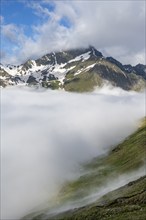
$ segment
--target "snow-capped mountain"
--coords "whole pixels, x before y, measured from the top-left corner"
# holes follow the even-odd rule
[[[0,64],[0,86],[5,87],[9,85],[36,85],[54,89],[64,89],[68,91],[77,91],[81,92],[93,90],[95,86],[101,86],[105,81],[110,82],[113,86],[117,86],[127,90],[131,89],[138,90],[145,86],[146,74],[146,66],[141,64],[134,67],[130,65],[123,65],[118,61],[111,57],[104,57],[101,52],[97,51],[94,47],[90,46],[89,48],[83,49],[77,49],[59,52],[54,52],[47,54],[40,58],[36,60],[29,60],[23,64],[18,66],[12,65],[4,65]]]

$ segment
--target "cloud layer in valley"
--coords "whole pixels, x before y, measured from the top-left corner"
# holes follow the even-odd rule
[[[29,28],[29,33],[25,33],[28,25],[18,25],[12,22],[10,23],[5,22],[5,17],[1,17],[2,29],[2,36],[1,40],[2,48],[2,62],[13,63],[20,63],[25,61],[30,58],[36,58],[49,52],[57,50],[62,50],[79,47],[86,47],[89,45],[93,45],[106,56],[112,56],[118,59],[125,64],[131,63],[129,64],[145,63],[145,1],[68,1],[50,1],[45,0],[41,1],[22,1],[22,7],[28,8],[35,17],[36,23],[32,24],[30,21]]]
[[[119,89],[109,90],[107,87],[90,94],[74,94],[61,91],[41,90],[29,89],[9,88],[2,91],[2,110],[1,114],[2,118],[1,125],[2,130],[1,135],[2,137],[1,160],[2,204],[2,219],[17,219],[27,214],[36,207],[52,199],[65,181],[75,178],[79,173],[80,164],[96,156],[108,151],[110,147],[116,144],[136,129],[138,120],[144,116],[144,94],[140,94],[133,92],[126,92]]]

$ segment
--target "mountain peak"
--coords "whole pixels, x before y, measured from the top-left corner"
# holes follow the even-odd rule
[[[97,50],[94,46],[90,45],[89,48],[90,49],[93,56],[99,57],[103,57],[102,53]]]
[[[23,64],[18,66],[10,65],[0,65],[0,78],[1,82],[0,84],[3,88],[8,85],[14,85],[18,84],[25,85],[40,85],[44,87],[51,88],[62,88],[68,91],[76,91],[80,92],[91,91],[93,90],[95,86],[102,86],[106,80],[114,86],[117,86],[127,90],[132,89],[140,89],[145,84],[146,74],[146,66],[138,64],[134,67],[130,65],[124,65],[112,57],[105,58],[96,48],[90,45],[88,48],[82,48],[72,49],[64,51],[52,52],[45,55],[38,59],[34,60],[30,59]]]

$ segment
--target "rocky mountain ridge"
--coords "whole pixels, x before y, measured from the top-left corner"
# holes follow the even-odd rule
[[[11,85],[18,85],[41,86],[46,88],[59,89],[64,89],[68,91],[73,91],[82,92],[91,91],[97,86],[102,86],[104,82],[108,82],[114,86],[116,86],[126,90],[139,90],[145,87],[146,77],[146,65],[140,64],[135,66],[127,65],[123,65],[118,61],[111,57],[104,57],[101,52],[97,51],[94,47],[90,46],[91,47],[85,48],[75,49],[66,51],[58,52],[53,52],[45,55],[38,59],[34,60],[29,60],[23,64],[17,66],[13,65],[4,65],[0,64],[0,86],[5,87]]]

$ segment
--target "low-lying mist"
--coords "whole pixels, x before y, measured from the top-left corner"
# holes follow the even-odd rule
[[[128,92],[118,89],[111,89],[105,87],[92,93],[82,94],[70,93],[62,91],[43,90],[18,88],[9,88],[1,90],[1,166],[1,199],[2,219],[18,219],[27,214],[36,207],[52,199],[58,192],[61,186],[65,181],[73,179],[79,175],[80,169],[80,165],[84,162],[91,159],[96,156],[107,152],[113,146],[120,142],[137,128],[138,122],[144,115],[144,93]]]

